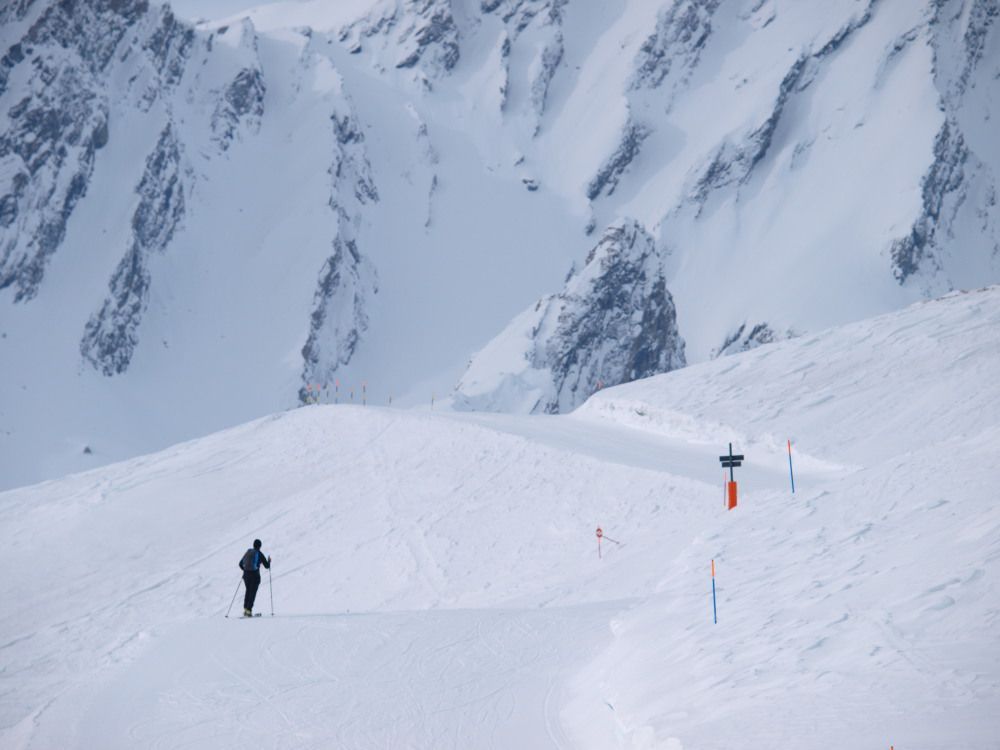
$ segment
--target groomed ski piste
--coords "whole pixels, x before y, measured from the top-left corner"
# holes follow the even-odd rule
[[[905,310],[600,392],[568,417],[522,417],[349,406],[306,406],[120,464],[0,494],[5,606],[0,610],[0,748],[623,748],[703,750],[746,748],[895,748],[902,750],[1000,747],[1000,599],[996,580],[1000,555],[1000,452],[1000,287],[918,304]],[[240,577],[236,562],[255,536],[273,558],[271,587],[265,570],[253,621],[223,617]],[[719,457],[730,444],[747,459],[736,471],[740,504],[726,512]],[[714,559],[719,623],[713,624],[710,565]],[[790,489],[787,442],[791,440],[796,492]],[[596,544],[596,526],[618,543]]]

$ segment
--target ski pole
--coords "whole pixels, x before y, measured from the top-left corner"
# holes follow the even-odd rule
[[[269,589],[271,608],[271,616],[274,616],[273,595],[273,581],[270,567],[268,568],[269,574]]]
[[[239,590],[240,584],[242,581],[242,576],[238,583],[229,607],[224,617],[228,618],[232,607]]]

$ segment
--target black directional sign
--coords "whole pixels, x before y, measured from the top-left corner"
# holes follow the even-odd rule
[[[732,449],[732,445],[730,442],[729,447],[729,454],[721,456],[719,458],[723,468],[730,468],[730,481],[734,481],[733,472],[733,468],[741,466],[744,458],[743,454],[733,454]]]

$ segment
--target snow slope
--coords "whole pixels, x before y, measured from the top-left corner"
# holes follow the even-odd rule
[[[9,606],[0,613],[0,746],[7,748],[94,747],[473,747],[686,748],[861,747],[936,748],[997,746],[1000,515],[989,494],[1000,472],[993,446],[1000,435],[1000,287],[991,287],[604,391],[572,415],[551,417],[423,412],[343,405],[301,408],[113,466],[0,494]],[[256,609],[277,614],[246,622],[222,617],[239,578],[235,563],[255,535],[274,558],[272,591],[265,576]],[[718,456],[730,440],[748,459],[738,472],[742,495],[736,511],[724,512]],[[716,560],[719,624],[712,625],[709,565]],[[797,493],[788,488],[786,437],[793,441]],[[596,555],[596,525],[611,538]]]

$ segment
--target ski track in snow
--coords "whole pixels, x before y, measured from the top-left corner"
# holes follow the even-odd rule
[[[555,685],[576,660],[589,657],[609,641],[608,619],[624,605],[614,603],[534,610],[443,610],[430,612],[267,616],[247,622],[217,618],[195,620],[171,630],[124,671],[87,698],[95,705],[82,721],[76,746],[113,748],[242,747],[253,745],[278,748],[465,747],[516,747],[521,737],[548,738],[537,747],[566,747],[558,719]]]

